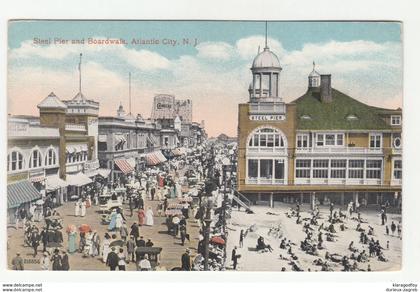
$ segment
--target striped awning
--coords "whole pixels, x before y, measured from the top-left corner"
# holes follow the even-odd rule
[[[156,151],[151,153],[146,154],[145,158],[148,165],[157,165],[161,163],[166,161],[167,160],[165,156],[160,151]]]
[[[31,202],[40,199],[41,195],[35,187],[31,183],[29,180],[24,180],[14,183],[8,184],[7,189],[7,200],[8,208],[15,208],[20,206],[21,204]]]
[[[126,159],[115,159],[114,161],[118,168],[125,174],[129,173],[133,171],[134,171],[134,169]]]

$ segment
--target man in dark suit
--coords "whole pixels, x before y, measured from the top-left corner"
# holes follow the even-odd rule
[[[146,243],[144,239],[143,240],[143,236],[140,236],[139,240],[138,238],[136,242],[137,247],[145,247],[146,245]]]
[[[239,256],[240,257],[237,253],[237,247],[236,245],[232,251],[232,254],[231,259],[233,263],[233,268],[235,271],[237,266],[238,260]]]
[[[111,271],[115,271],[117,266],[118,266],[119,258],[117,254],[115,252],[115,247],[112,247],[111,250],[112,251],[108,254],[106,262],[106,265],[109,266]]]
[[[186,249],[186,252],[182,255],[181,260],[181,270],[186,271],[190,271],[191,269],[190,254],[190,250],[188,249]]]
[[[40,234],[41,239],[43,246],[43,252],[47,251],[46,250],[46,248],[48,244],[48,228],[47,230],[44,226],[43,229]]]

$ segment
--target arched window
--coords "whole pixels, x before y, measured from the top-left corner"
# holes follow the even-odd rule
[[[39,150],[36,149],[32,151],[29,162],[29,168],[37,168],[42,166],[42,161],[41,154]]]
[[[285,142],[285,138],[283,134],[278,130],[274,128],[261,128],[256,130],[252,133],[248,139],[248,149],[252,150],[269,151],[271,150],[274,151],[277,149],[283,149],[286,147]]]
[[[247,141],[246,162],[246,184],[266,184],[270,185],[287,184],[287,141],[286,137],[279,129],[272,127],[264,127],[255,129],[249,136]]]
[[[22,170],[23,168],[23,155],[18,151],[14,151],[10,153],[7,158],[7,170],[9,171],[13,171]]]
[[[48,166],[56,165],[57,161],[57,156],[55,150],[53,148],[49,148],[46,153],[45,161],[45,165]]]

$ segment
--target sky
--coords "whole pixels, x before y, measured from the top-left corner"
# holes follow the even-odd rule
[[[264,48],[265,22],[260,21],[55,21],[9,21],[8,37],[8,113],[14,114],[38,115],[37,104],[52,91],[63,100],[74,98],[79,89],[79,54],[83,53],[82,70],[82,92],[89,98],[100,102],[100,115],[115,115],[120,102],[127,110],[129,93],[128,74],[132,74],[132,114],[140,113],[144,118],[150,118],[153,98],[157,94],[172,94],[178,99],[191,99],[193,103],[193,120],[199,122],[204,119],[207,131],[211,137],[223,133],[236,136],[238,104],[249,102],[248,86],[251,80],[250,67],[259,47]],[[312,70],[312,63],[316,62],[316,70],[321,73],[332,74],[332,86],[337,89],[365,103],[376,106],[392,108],[402,107],[402,25],[397,22],[268,22],[268,46],[278,56],[283,69],[280,78],[280,95],[287,103],[304,94],[307,88],[307,76]],[[127,44],[108,44],[88,43],[89,38],[96,40],[119,39],[125,40]],[[35,39],[50,40],[50,44],[41,44]],[[133,40],[147,40],[152,44],[142,44]]]

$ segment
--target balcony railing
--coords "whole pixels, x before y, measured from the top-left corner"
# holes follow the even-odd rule
[[[249,109],[249,113],[252,114],[281,114],[285,113],[285,105],[282,103],[251,103]]]
[[[86,129],[85,125],[81,124],[66,124],[65,126],[65,130],[68,131],[86,131]]]
[[[246,180],[246,184],[267,185],[282,185],[286,184],[286,180],[284,179],[265,178],[247,178]]]
[[[384,153],[382,148],[378,148],[356,147],[316,147],[314,148],[296,148],[296,153],[328,153],[348,153],[367,154],[380,154]]]

